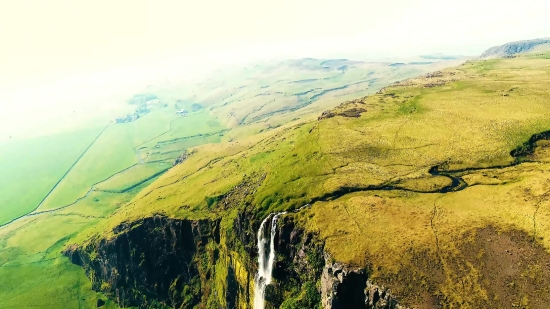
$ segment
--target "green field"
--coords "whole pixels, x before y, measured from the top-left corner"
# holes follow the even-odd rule
[[[113,302],[101,294],[91,290],[91,284],[81,268],[73,264],[65,257],[60,254],[65,245],[78,234],[91,228],[122,205],[128,201],[148,183],[146,183],[124,194],[116,194],[100,192],[95,192],[71,207],[56,212],[27,217],[11,225],[0,230],[0,295],[0,308],[28,308],[32,307],[49,308],[95,308],[98,297],[107,302],[106,308],[119,308]]]
[[[91,189],[93,185],[103,180],[120,171],[138,163],[138,160],[135,155],[133,149],[134,129],[129,125],[121,124],[123,125],[112,125],[108,127],[88,151],[73,168],[69,174],[60,182],[58,186],[45,201],[40,210],[59,208],[74,202],[79,198],[85,196],[87,192]]]
[[[157,163],[149,163],[141,165],[139,164],[132,167],[120,173],[114,175],[96,186],[97,190],[102,191],[124,191],[133,186],[142,182],[150,177],[167,170],[167,169],[173,166],[170,162],[159,162]]]
[[[38,137],[30,139],[10,142],[3,144],[0,148],[0,194],[0,225],[34,210],[69,169],[104,128],[88,129],[50,136]]]
[[[47,148],[51,145],[61,145],[60,140],[70,145],[82,145],[82,149],[74,148],[73,161],[61,166],[68,170],[72,163],[76,163],[39,210],[56,209],[71,203],[88,194],[74,205],[49,213],[28,216],[0,230],[0,286],[7,287],[0,290],[0,308],[21,308],[28,307],[53,308],[95,308],[98,297],[106,301],[106,309],[119,307],[100,293],[92,292],[90,283],[83,270],[60,254],[64,246],[77,236],[87,237],[97,224],[119,207],[129,201],[145,186],[152,181],[151,177],[158,175],[173,165],[173,160],[188,148],[202,144],[220,142],[221,134],[208,134],[225,129],[206,113],[198,113],[185,117],[175,116],[171,110],[157,110],[134,122],[123,124],[111,124],[96,140],[77,163],[77,159],[99,134],[100,130],[90,131],[88,141],[82,133],[34,140],[28,144],[8,144],[9,148],[2,148],[3,158],[15,160],[29,144],[35,147],[28,149],[35,152],[51,149],[43,158],[50,168],[40,170],[51,179],[47,184],[53,187],[62,175],[52,169],[61,170],[54,163],[64,161],[71,153],[60,156],[64,149]],[[152,148],[154,153],[145,155],[144,164],[140,164],[136,154],[139,147],[147,144],[160,146]],[[39,169],[40,161],[34,161],[30,159],[24,163],[30,168]],[[40,201],[33,206],[16,214],[23,215],[34,209]],[[146,163],[153,159],[163,162]],[[11,179],[1,178],[7,183]],[[35,197],[42,200],[44,195]],[[19,184],[24,187],[23,179]]]
[[[222,126],[216,118],[214,118],[205,111],[199,111],[201,112],[191,113],[184,117],[179,116],[171,121],[170,125],[170,129],[157,136],[137,145],[137,147],[143,148],[146,147],[151,151],[157,146],[161,146],[164,144],[169,144],[195,137],[199,137],[199,135],[207,135],[222,131],[227,128]]]
[[[123,193],[90,192],[90,195],[68,208],[49,213],[26,217],[0,230],[0,286],[6,287],[0,291],[0,308],[24,308],[29,307],[52,308],[95,308],[98,297],[107,302],[105,308],[118,308],[118,306],[100,293],[93,292],[89,281],[80,267],[73,264],[66,258],[60,254],[64,246],[76,235],[87,236],[85,231],[91,228],[119,207],[128,201],[152,180],[150,180]],[[138,165],[99,184],[97,188],[118,190],[127,188],[167,168],[169,164],[152,164]]]
[[[190,137],[219,131],[223,129],[214,118],[210,117],[207,113],[197,113],[184,117],[175,115],[171,109],[165,109],[155,110],[135,121],[121,124],[111,124],[101,135],[60,183],[40,208],[40,210],[53,209],[66,206],[85,196],[92,189],[94,185],[105,180],[114,175],[135,165],[155,160],[172,160],[185,151],[185,146],[194,144],[190,143],[161,157],[153,155],[149,159],[147,154],[150,149],[159,150],[155,145],[170,144],[186,140]],[[144,168],[137,174],[144,179],[158,173],[160,170]],[[211,140],[195,139],[195,145],[207,141]],[[144,152],[146,160],[142,160]],[[141,160],[137,157],[141,154]],[[220,140],[215,138],[214,142]]]

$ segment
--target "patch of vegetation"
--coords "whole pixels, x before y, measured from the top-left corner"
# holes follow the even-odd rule
[[[157,163],[149,163],[141,165],[136,165],[126,170],[121,173],[116,174],[112,176],[105,181],[101,183],[96,186],[98,190],[107,191],[123,191],[143,181],[148,179],[152,175],[162,172],[166,170],[173,165],[171,162],[159,162]]]
[[[414,99],[409,100],[402,103],[398,110],[403,115],[420,113],[422,111],[422,107],[418,104],[421,98],[420,94],[419,96],[415,96]]]
[[[208,208],[212,208],[221,198],[221,196],[206,196],[205,199],[206,203]]]
[[[81,267],[73,264],[65,257],[60,254],[64,246],[72,242],[72,238],[87,228],[91,228],[107,214],[112,213],[120,203],[129,200],[136,192],[126,195],[121,195],[97,193],[73,206],[62,211],[25,218],[0,230],[0,285],[4,287],[0,291],[0,308],[18,308],[38,306],[45,308],[75,307],[88,308],[95,308],[98,299],[105,301],[105,308],[118,308],[117,304],[100,293],[92,291],[90,282]],[[98,198],[99,202],[94,202],[93,198]],[[90,234],[84,233],[83,238]]]
[[[513,150],[512,150],[510,154],[514,157],[520,159],[523,157],[530,156],[528,155],[533,155],[537,146],[537,142],[543,140],[549,140],[550,138],[550,131],[546,131],[544,132],[536,133],[529,138],[529,140],[524,143]]]
[[[281,305],[280,309],[300,309],[305,308],[318,309],[322,308],[320,295],[315,285],[311,282],[306,282],[302,287],[300,291],[294,296],[286,299]]]

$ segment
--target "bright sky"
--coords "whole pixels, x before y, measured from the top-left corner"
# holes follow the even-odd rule
[[[0,136],[16,131],[28,122],[35,123],[62,109],[76,109],[96,105],[99,100],[108,107],[116,91],[132,91],[166,74],[188,78],[224,63],[233,64],[246,61],[272,58],[325,57],[343,57],[361,59],[402,56],[441,52],[451,54],[477,55],[488,47],[516,40],[550,36],[550,0],[463,0],[459,1],[433,0],[337,0],[199,0],[195,1],[131,0],[5,0],[0,5]]]

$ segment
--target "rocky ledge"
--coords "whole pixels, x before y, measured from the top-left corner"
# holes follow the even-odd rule
[[[114,229],[115,236],[110,239],[94,239],[85,247],[70,246],[63,252],[74,263],[83,267],[91,281],[94,290],[103,292],[123,307],[134,306],[145,308],[164,306],[189,308],[201,302],[201,276],[209,276],[208,272],[202,275],[197,260],[208,259],[203,250],[209,242],[220,242],[219,221],[199,220],[178,220],[160,216],[156,216],[127,224],[122,224]]]
[[[323,308],[328,309],[345,309],[349,308],[376,309],[407,309],[407,307],[400,305],[389,289],[383,286],[379,286],[372,283],[363,269],[352,269],[340,263],[333,261],[329,254],[325,252],[325,266],[322,273],[321,280],[321,295]]]

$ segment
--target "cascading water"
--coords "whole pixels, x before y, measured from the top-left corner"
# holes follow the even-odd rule
[[[277,222],[280,216],[287,213],[285,211],[274,215],[270,215],[263,220],[258,231],[257,237],[258,257],[258,264],[259,262],[258,272],[255,279],[254,300],[254,309],[264,309],[265,305],[265,301],[264,299],[266,286],[271,283],[272,277],[272,273],[275,257],[275,246],[274,242],[277,229]],[[266,252],[266,248],[267,239],[265,236],[265,231],[266,225],[271,217],[270,243],[268,252]]]

